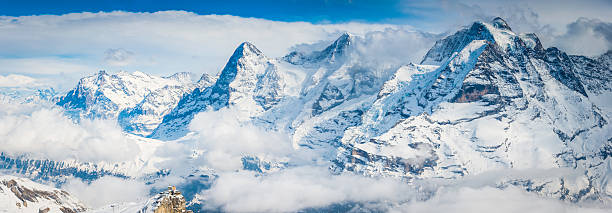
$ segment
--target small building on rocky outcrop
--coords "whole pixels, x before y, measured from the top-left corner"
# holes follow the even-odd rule
[[[154,213],[192,213],[192,211],[186,209],[186,201],[180,191],[176,190],[176,187],[172,186],[169,186],[167,191],[160,192],[159,194],[155,196],[152,203],[145,208],[150,207]],[[147,210],[142,212],[148,212]]]

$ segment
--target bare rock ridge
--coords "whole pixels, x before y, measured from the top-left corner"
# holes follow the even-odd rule
[[[173,186],[169,186],[167,191],[160,192],[159,194],[153,197],[141,211],[142,212],[165,213],[192,213],[192,210],[186,210],[186,201],[183,195]]]

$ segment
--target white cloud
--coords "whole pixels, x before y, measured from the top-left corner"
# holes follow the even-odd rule
[[[107,63],[105,50],[118,47],[136,54],[131,55],[129,64],[121,63],[121,69],[142,71],[155,74],[168,74],[181,71],[188,71],[196,73],[216,73],[222,68],[233,51],[241,42],[248,41],[252,42],[266,54],[272,57],[283,56],[291,46],[301,43],[310,43],[322,40],[330,40],[344,31],[360,34],[374,30],[382,30],[389,27],[395,28],[400,27],[395,25],[354,23],[334,24],[312,24],[304,22],[283,22],[252,18],[246,18],[224,15],[198,15],[193,13],[180,11],[165,11],[152,13],[137,13],[125,12],[75,13],[57,16],[51,15],[13,17],[0,17],[0,42],[4,46],[0,50],[0,67],[0,73],[42,73],[51,74],[72,72],[91,73],[98,69],[115,70],[117,63]],[[55,63],[49,63],[50,57],[57,57],[52,59]],[[25,62],[27,66],[16,66]],[[12,57],[19,56],[19,60]]]
[[[40,105],[22,104],[2,100],[0,104],[0,151],[10,155],[26,155],[35,159],[68,160],[77,160],[81,162],[96,162],[100,161],[113,162],[118,162],[132,159],[141,152],[136,142],[127,138],[114,121],[100,120],[84,120],[78,125],[64,115],[61,109],[54,107],[48,107]]]
[[[1,75],[0,76],[0,87],[31,87],[38,86],[40,83],[37,79],[22,75],[10,74],[5,76]]]
[[[503,190],[501,189],[489,187],[477,188],[462,187],[457,189],[442,189],[432,198],[423,202],[412,202],[390,208],[388,212],[420,212],[424,213],[433,212],[470,212],[474,213],[487,212],[511,213],[518,212],[530,213],[543,212],[606,212],[609,210],[603,209],[580,207],[568,204],[558,200],[543,198],[514,187],[510,187]]]
[[[199,196],[204,199],[204,209],[220,209],[230,212],[290,212],[308,208],[323,208],[348,202],[359,203],[354,210],[359,211],[370,210],[388,212],[489,212],[493,209],[498,212],[606,212],[606,209],[599,209],[597,204],[582,203],[587,206],[581,206],[551,198],[542,197],[518,187],[510,186],[502,189],[496,187],[500,181],[510,176],[551,177],[572,172],[564,170],[549,170],[501,171],[468,177],[464,180],[447,180],[437,179],[419,180],[409,183],[390,178],[374,178],[351,174],[331,175],[325,167],[300,166],[265,175],[257,175],[248,171],[221,173],[211,189],[203,191]]]
[[[167,11],[151,13],[110,12],[12,17],[0,17],[0,43],[4,46],[0,50],[0,74],[34,74],[57,75],[61,73],[71,75],[71,79],[84,76],[102,69],[112,71],[119,69],[144,72],[161,75],[184,71],[215,74],[220,71],[235,48],[243,41],[251,41],[268,56],[279,57],[287,53],[293,46],[304,43],[310,44],[334,39],[342,32],[346,31],[372,39],[369,52],[395,57],[388,59],[394,62],[405,57],[404,63],[417,62],[435,39],[428,37],[426,31],[443,32],[454,32],[458,26],[467,25],[476,20],[487,20],[494,16],[503,16],[518,32],[536,32],[542,39],[545,46],[557,45],[556,38],[566,33],[566,26],[582,17],[599,20],[604,23],[612,22],[608,12],[611,6],[600,1],[554,3],[550,2],[477,2],[467,1],[411,1],[403,3],[407,13],[419,15],[424,19],[415,18],[405,23],[417,25],[419,29],[406,25],[359,23],[355,22],[336,24],[314,24],[303,22],[285,22],[225,15],[202,15],[181,11]],[[601,53],[601,48],[577,51],[568,47],[571,54],[597,55]],[[565,11],[560,13],[550,7]]]
[[[579,18],[574,22],[567,25],[567,32],[564,34],[556,37],[555,46],[575,54],[586,55],[598,55],[612,49],[612,22],[606,22],[596,19]]]
[[[258,177],[249,172],[222,173],[209,191],[204,192],[202,196],[206,199],[205,204],[207,208],[220,208],[229,212],[289,212],[311,207],[322,207],[346,201],[360,202],[373,201],[395,202],[409,199],[413,197],[409,186],[396,180],[381,178],[371,178],[358,175],[347,174],[339,175],[331,175],[326,168],[306,166],[288,169],[275,173]]]
[[[243,123],[238,120],[238,111],[231,109],[222,109],[218,111],[202,112],[195,116],[190,125],[190,129],[199,133],[198,144],[205,152],[203,158],[208,166],[219,171],[234,171],[242,168],[241,158],[244,156],[253,156],[257,155],[263,158],[276,159],[286,157],[294,151],[288,136],[279,132],[267,131],[248,123]]]
[[[99,208],[105,205],[117,203],[133,202],[148,198],[149,196],[149,189],[150,187],[139,181],[119,178],[110,176],[105,176],[88,183],[83,182],[79,179],[75,178],[69,178],[66,183],[62,185],[62,189],[67,191],[90,207],[95,208]]]

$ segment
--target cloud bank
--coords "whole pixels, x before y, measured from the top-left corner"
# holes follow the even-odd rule
[[[387,210],[390,212],[421,212],[425,213],[442,212],[471,212],[475,213],[486,212],[512,213],[519,212],[529,213],[546,212],[562,212],[566,213],[575,212],[595,213],[606,212],[606,209],[589,208],[573,206],[558,200],[542,198],[518,188],[512,187],[501,189],[489,187],[476,188],[464,187],[447,191],[441,190],[432,198],[426,201],[420,202],[412,202],[392,207]]]
[[[31,87],[40,85],[40,84],[37,79],[30,77],[22,75],[12,74],[10,74],[5,76],[1,75],[0,76],[0,87]]]
[[[62,72],[92,73],[99,69],[114,70],[138,70],[158,74],[168,74],[181,71],[190,71],[196,73],[215,73],[219,71],[237,46],[244,41],[250,41],[268,55],[274,57],[283,56],[292,45],[333,39],[341,33],[347,31],[358,34],[389,28],[407,28],[409,27],[384,24],[349,23],[341,24],[314,24],[303,22],[284,22],[253,18],[244,18],[226,15],[202,15],[181,11],[165,11],[152,13],[111,12],[89,13],[75,13],[63,15],[49,15],[14,17],[0,17],[0,43],[4,44],[0,52],[1,63],[0,73],[37,73],[55,74]],[[29,60],[29,66],[19,66],[23,60]],[[57,64],[46,63],[52,57]],[[124,63],[127,58],[131,59],[131,63]]]
[[[117,203],[134,202],[149,198],[149,191],[150,187],[141,182],[134,180],[128,180],[110,176],[105,176],[89,183],[82,182],[80,179],[73,178],[69,178],[66,183],[61,188],[69,192],[87,205],[92,208],[99,208],[109,204]]]
[[[81,162],[97,162],[101,161],[112,162],[119,162],[132,159],[140,153],[140,149],[134,140],[128,139],[115,122],[104,120],[84,120],[79,124],[66,117],[61,109],[33,104],[21,104],[12,102],[8,98],[0,101],[0,152],[16,156],[25,155],[33,159],[68,160],[77,160]]]

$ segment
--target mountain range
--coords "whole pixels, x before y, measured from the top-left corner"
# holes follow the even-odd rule
[[[419,64],[410,63],[394,66],[382,66],[367,63],[362,54],[357,54],[358,37],[346,32],[324,49],[310,52],[293,51],[280,58],[269,58],[252,43],[244,42],[238,46],[218,75],[203,74],[198,80],[189,73],[179,73],[166,77],[157,77],[139,72],[110,74],[103,71],[80,80],[75,88],[55,100],[76,120],[101,118],[115,119],[125,132],[155,144],[183,140],[190,137],[190,123],[198,113],[230,109],[235,110],[239,121],[268,130],[288,133],[294,150],[316,150],[320,159],[330,163],[330,171],[335,174],[353,173],[374,177],[393,177],[409,182],[421,180],[459,180],[463,177],[499,170],[570,169],[572,176],[533,175],[529,173],[502,177],[497,181],[500,187],[517,186],[540,195],[574,202],[591,201],[612,204],[612,169],[612,126],[612,50],[598,57],[570,55],[554,47],[545,48],[536,35],[515,33],[502,18],[496,18],[489,22],[477,22],[435,43]],[[111,165],[100,166],[109,170],[90,170],[84,177],[95,178],[104,174],[128,177],[161,176],[173,168],[160,168],[140,174],[129,174]],[[0,158],[0,167],[13,170],[29,166],[25,171],[47,168],[36,164],[15,164],[15,160],[29,160],[2,154]],[[252,164],[244,163],[244,169],[266,172],[264,161]],[[83,164],[73,163],[61,168],[70,173],[68,168],[83,168]]]

